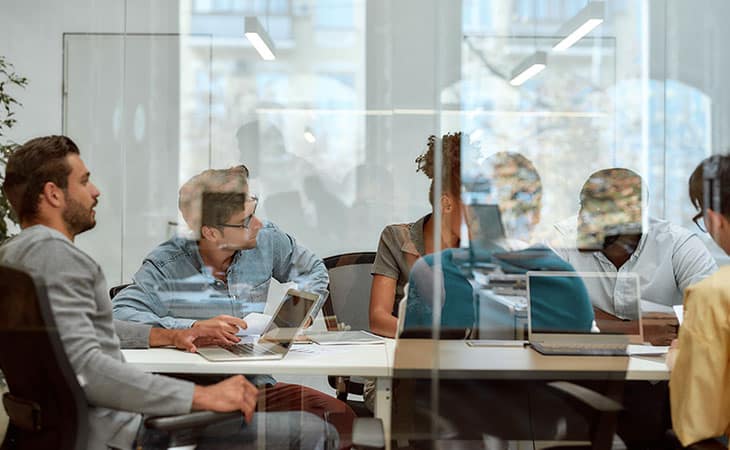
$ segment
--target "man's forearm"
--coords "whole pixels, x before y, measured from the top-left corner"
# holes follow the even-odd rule
[[[158,347],[174,345],[174,336],[179,331],[153,327],[150,331],[149,338],[149,347]]]

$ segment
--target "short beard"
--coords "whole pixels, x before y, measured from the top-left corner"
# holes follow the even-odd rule
[[[62,218],[69,232],[74,236],[82,233],[93,228],[96,223],[91,215],[90,210],[86,210],[80,203],[72,199],[68,199],[67,206],[63,213]]]

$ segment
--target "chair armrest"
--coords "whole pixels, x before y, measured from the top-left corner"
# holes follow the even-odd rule
[[[201,411],[181,415],[171,416],[163,416],[151,417],[145,420],[145,427],[167,432],[173,432],[188,429],[201,428],[230,419],[239,418],[242,420],[242,413],[239,411],[225,413],[221,413],[209,411]]]
[[[361,449],[365,448],[370,449],[385,449],[385,438],[383,425],[381,420],[376,418],[356,418],[353,424],[352,438],[352,442],[355,447]]]
[[[547,383],[548,385],[563,395],[577,400],[581,402],[597,412],[614,413],[618,413],[623,409],[621,404],[599,393],[582,386],[573,383],[561,381]]]

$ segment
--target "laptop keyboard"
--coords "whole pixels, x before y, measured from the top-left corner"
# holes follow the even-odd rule
[[[273,354],[275,353],[261,346],[256,345],[251,343],[239,343],[229,346],[222,347],[228,351],[238,356],[253,356]]]
[[[591,344],[569,343],[531,343],[531,346],[540,353],[547,355],[576,355],[599,356],[628,356],[627,349],[627,345],[623,344]]]

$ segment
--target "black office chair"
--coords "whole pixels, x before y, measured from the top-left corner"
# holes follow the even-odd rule
[[[371,273],[372,265],[375,259],[375,252],[357,252],[331,256],[323,259],[329,275],[329,295],[322,308],[327,328],[330,331],[346,330],[369,330],[369,314],[370,294],[372,278]],[[328,380],[331,387],[337,391],[337,398],[348,403],[358,416],[373,416],[362,401],[348,400],[348,394],[363,395],[364,389],[364,380],[360,378],[354,378],[343,376],[329,376]]]
[[[110,299],[113,299],[120,292],[125,288],[131,285],[132,284],[122,284],[113,287],[109,289],[109,293]]]
[[[432,411],[428,391],[430,387],[419,380],[407,380],[405,385],[401,385],[393,401],[391,432],[391,447],[425,449],[437,448],[436,442],[455,439],[465,440],[463,436],[459,436],[449,416],[441,411]],[[546,388],[542,393],[549,395],[554,394],[564,399],[567,405],[575,408],[589,417],[587,434],[585,428],[578,431],[592,443],[586,446],[559,446],[549,447],[550,450],[611,450],[617,417],[622,408],[620,402],[585,387],[570,382],[558,381],[543,384],[538,382],[541,388]],[[380,419],[370,418],[357,418],[353,432],[353,442],[359,449],[381,449],[386,447]],[[537,430],[533,428],[535,424],[532,416],[518,418],[506,417],[505,422],[520,423],[515,427],[525,429],[525,435],[512,437],[494,436],[507,440],[556,440],[551,436],[543,434],[546,430]],[[497,404],[480,405],[490,410],[499,412],[501,406]],[[559,415],[559,411],[543,411],[536,414]],[[525,400],[529,395],[527,390],[534,390],[534,384],[524,389]],[[713,448],[692,448],[696,450],[716,450]],[[496,425],[499,432],[510,433],[511,431],[501,429]],[[526,406],[525,411],[531,415],[530,406]],[[576,433],[568,430],[568,437]],[[462,403],[451,407],[462,408]],[[481,435],[478,440],[484,439]],[[524,399],[514,400],[518,402]]]
[[[0,266],[0,370],[4,374],[9,390],[3,397],[3,403],[8,414],[10,422],[1,450],[43,449],[82,450],[87,448],[87,401],[62,346],[48,298],[46,288],[42,278],[12,267]],[[188,445],[195,441],[196,431],[215,423],[237,416],[241,413],[229,413],[198,412],[179,416],[149,418],[146,422],[147,427],[168,432],[170,436],[169,446]]]

